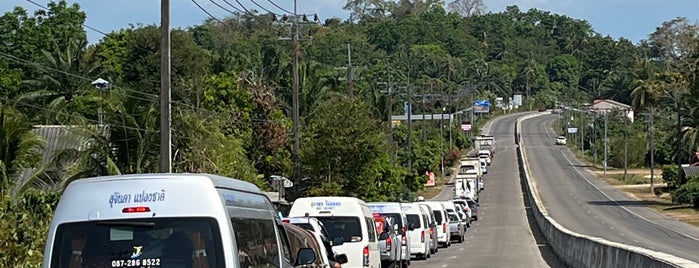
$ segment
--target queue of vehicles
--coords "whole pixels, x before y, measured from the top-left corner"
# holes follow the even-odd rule
[[[70,183],[60,199],[51,222],[44,252],[43,268],[80,267],[164,267],[172,268],[249,267],[359,267],[363,268],[408,267],[414,259],[427,259],[438,253],[439,247],[449,247],[453,241],[463,242],[473,219],[478,220],[478,192],[483,189],[482,159],[480,155],[475,159],[465,158],[455,180],[460,183],[453,201],[427,201],[422,198],[410,203],[385,202],[379,203],[368,203],[356,198],[333,196],[300,198],[295,200],[287,216],[282,217],[266,195],[252,183],[210,174],[139,174],[107,176],[77,180]],[[491,142],[488,160],[492,157],[495,144]]]

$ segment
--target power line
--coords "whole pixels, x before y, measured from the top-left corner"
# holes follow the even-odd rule
[[[42,65],[38,63],[20,58],[0,51],[0,56],[27,66],[31,66],[38,69],[42,69],[51,71],[59,73],[79,79],[87,81],[92,81],[92,79],[79,75],[64,71]],[[122,87],[118,87],[123,90],[140,94],[146,96],[155,98],[157,96],[153,94],[146,93],[131,89]],[[152,101],[153,99],[142,98],[130,95],[131,98],[143,100],[148,101]]]
[[[280,15],[282,14],[278,14],[274,12],[273,12],[259,4],[255,1],[254,0],[250,0],[251,2],[265,11],[272,14],[276,15]]]
[[[58,111],[40,106],[26,103],[22,103],[21,105],[25,106],[39,110],[52,113],[55,114],[60,114],[66,116],[71,116],[71,114],[69,114],[64,111]],[[160,132],[155,130],[150,129],[146,129],[142,128],[129,126],[118,124],[110,124],[108,125],[120,127],[127,129],[156,133]],[[83,120],[97,124],[99,124],[99,121],[93,119],[85,118],[81,116],[80,120]],[[0,97],[0,100],[5,101],[3,102],[8,103],[12,101],[10,100],[5,97]]]
[[[251,15],[255,15],[249,11],[239,0],[235,0],[235,2],[237,2],[243,9],[244,11],[245,9],[245,12]],[[227,3],[228,3],[227,0],[222,0]]]
[[[204,8],[197,2],[194,0],[191,1],[201,10],[211,18],[218,22],[222,24],[224,24],[225,23],[214,16]]]
[[[234,15],[238,15],[235,12],[231,11],[228,9],[224,7],[218,3],[212,0],[208,0],[212,3],[218,7]],[[242,13],[243,11],[233,6],[225,0],[222,0],[226,3],[233,8]],[[207,14],[209,14],[208,11]]]
[[[108,34],[93,27],[89,26],[85,24],[82,24],[84,27],[96,32],[104,35],[108,35]],[[46,10],[49,10],[49,8],[40,4],[37,3],[31,0],[25,0],[32,4],[37,6]]]
[[[283,8],[275,3],[271,0],[266,0],[274,6],[288,14],[295,14],[295,13]]]

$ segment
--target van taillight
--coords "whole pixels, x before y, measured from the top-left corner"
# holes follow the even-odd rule
[[[368,267],[369,265],[369,247],[367,246],[366,245],[363,249],[363,266]]]
[[[122,209],[122,213],[136,213],[149,212],[151,211],[149,207],[127,207]]]
[[[282,222],[285,223],[290,223],[290,220],[288,219],[283,219]]]
[[[423,231],[425,230],[421,231],[421,242],[424,242],[425,240],[425,231]]]
[[[389,236],[386,240],[386,252],[390,252],[391,251],[392,241],[392,240]]]
[[[406,239],[407,234],[404,234],[403,236],[402,234],[401,243],[402,246],[406,246],[407,244],[407,237]],[[423,233],[424,235],[424,230]]]
[[[447,223],[443,223],[443,232],[446,233],[447,231]]]

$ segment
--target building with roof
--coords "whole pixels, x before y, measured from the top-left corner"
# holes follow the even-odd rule
[[[626,116],[632,123],[634,119],[634,112],[629,105],[622,103],[609,99],[595,99],[590,107],[591,111],[595,112],[600,115],[604,115],[608,112],[618,111],[626,114]]]
[[[58,125],[33,125],[32,132],[40,137],[46,142],[42,154],[40,167],[44,167],[50,164],[58,154],[65,150],[72,150],[81,151],[87,149],[94,142],[93,138],[86,134],[91,133],[102,133],[105,137],[109,138],[109,126],[105,125],[97,126],[98,125],[80,126]],[[37,169],[35,168],[29,168],[22,171],[20,178],[25,180],[31,177]]]

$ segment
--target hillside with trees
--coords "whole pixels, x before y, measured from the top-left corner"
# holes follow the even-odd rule
[[[497,13],[483,13],[482,7],[431,0],[393,1],[349,0],[344,8],[353,12],[349,20],[321,17],[319,23],[305,26],[299,61],[300,164],[302,178],[294,178],[296,185],[287,198],[329,194],[357,196],[368,201],[400,200],[423,188],[425,171],[439,172],[442,156],[447,167],[470,147],[469,135],[461,131],[459,120],[440,131],[439,122],[414,122],[410,136],[405,122],[389,129],[388,110],[394,115],[405,115],[404,104],[410,96],[414,113],[452,113],[470,107],[471,98],[495,101],[496,97],[524,96],[523,111],[562,106],[582,107],[596,99],[609,98],[632,106],[637,115],[655,111],[655,159],[658,164],[688,163],[699,148],[699,26],[682,17],[664,23],[639,44],[598,34],[587,21],[535,9],[524,11],[513,5]],[[62,190],[71,181],[91,176],[159,172],[160,28],[156,25],[136,25],[105,34],[98,43],[88,44],[85,11],[62,0],[48,4],[47,9],[28,10],[18,7],[0,16],[0,145],[1,247],[11,253],[0,256],[0,267],[25,262],[27,267],[39,266],[48,217]],[[212,18],[187,29],[172,29],[172,114],[174,171],[215,173],[252,182],[265,190],[272,190],[271,175],[292,176],[292,45],[278,39],[287,29],[275,23],[273,14],[235,13],[226,18]],[[619,167],[622,146],[614,146],[626,133],[634,150],[629,166],[648,166],[650,156],[646,149],[647,121],[641,116],[625,130],[620,120],[610,120],[610,163]],[[66,140],[58,148],[38,127],[58,126]],[[585,153],[591,154],[602,132],[586,131]],[[699,181],[677,182],[683,193],[699,188]],[[348,45],[351,49],[352,84],[347,80]],[[109,81],[109,87],[96,87],[91,83],[99,78]],[[476,126],[489,117],[479,117]],[[438,96],[426,102],[425,96]]]

